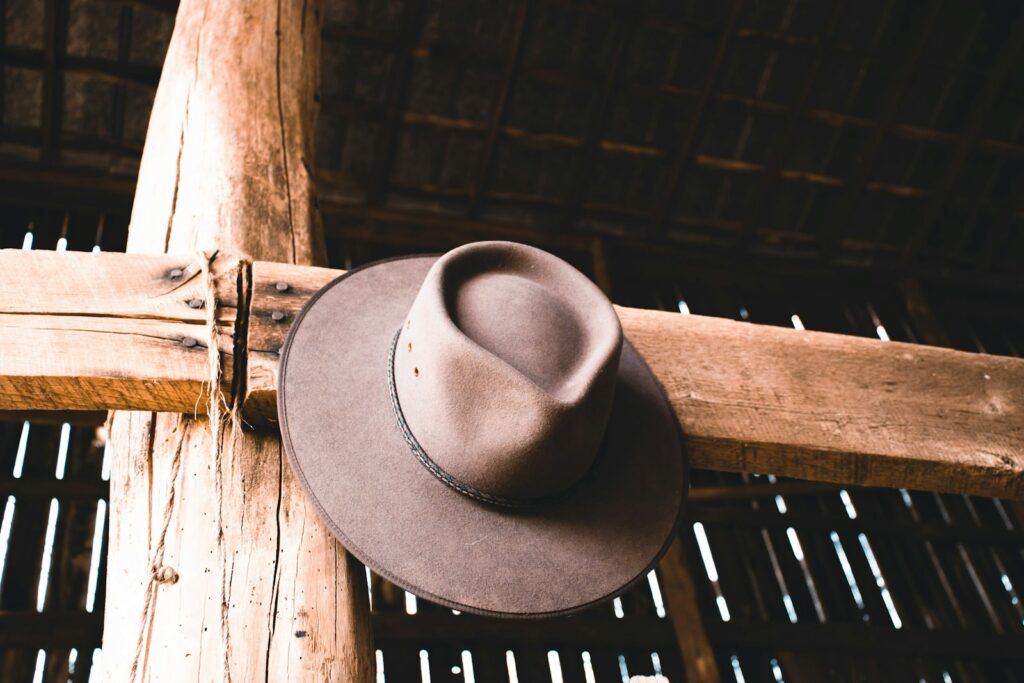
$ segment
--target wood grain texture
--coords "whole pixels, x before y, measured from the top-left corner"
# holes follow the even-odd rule
[[[742,323],[716,318],[616,307],[625,333],[651,366],[675,409],[686,438],[691,466],[716,470],[766,473],[839,484],[912,488],[1010,498],[1024,498],[1024,360],[840,335]],[[300,284],[302,294],[330,281],[342,272],[321,269],[289,272],[254,262],[252,310],[281,310],[290,321],[301,307],[303,296],[276,297],[270,281],[283,279]],[[274,405],[277,355],[288,326],[254,323],[250,335],[261,350],[258,374],[250,369],[247,395],[265,418]]]
[[[277,433],[227,427],[213,437],[208,421],[167,413],[117,413],[112,425],[111,528],[107,602],[103,648],[106,677],[113,681],[144,680],[341,680],[367,683],[374,675],[364,574],[321,523],[291,474]],[[217,249],[243,257],[308,264],[323,259],[323,240],[309,181],[320,61],[321,3],[316,0],[260,0],[243,4],[198,0],[181,2],[153,108],[129,230],[128,251],[136,253],[181,253]],[[156,571],[177,580],[153,581]]]
[[[1018,359],[655,311],[617,308],[625,333],[650,364],[676,410],[694,466],[727,471],[772,473],[835,484],[904,487],[1014,498],[1024,498],[1024,362]],[[187,306],[194,282],[169,291],[160,274],[182,259],[164,256],[109,255],[0,252],[0,264],[28,285],[0,297],[0,324],[8,329],[9,350],[0,360],[0,407],[8,409],[143,408],[202,414],[202,383],[208,380],[201,312]],[[246,344],[234,348],[230,337],[237,315],[237,293],[226,276],[218,293],[224,330],[218,341],[227,374],[238,350],[245,350],[245,416],[250,423],[274,423],[278,354],[290,324],[309,297],[343,271],[262,261],[246,266],[225,254],[224,269],[241,268],[250,299],[237,329],[246,329]],[[178,343],[185,334],[194,334],[201,346],[189,350]]]
[[[276,393],[279,353],[288,329],[306,301],[322,287],[341,275],[342,271],[325,268],[307,267],[298,268],[284,264],[257,261],[252,266],[251,303],[248,328],[247,378],[244,411],[247,420],[276,424]]]
[[[680,418],[693,466],[739,472],[761,472],[836,483],[913,488],[1015,498],[1024,497],[1024,363],[1017,359],[824,333],[754,325],[713,318],[618,308],[625,332],[654,370]]]
[[[206,413],[206,399],[203,388],[209,379],[205,309],[190,307],[189,302],[206,300],[206,281],[198,266],[199,257],[183,257],[0,250],[0,269],[7,284],[0,296],[0,331],[5,336],[4,352],[0,356],[0,404],[9,409],[89,410],[119,408],[162,410],[186,413]],[[240,264],[235,259],[219,258],[213,263],[220,331],[217,343],[226,363],[222,389],[230,393],[234,352],[232,335],[237,311],[237,283]],[[197,340],[193,347],[182,343],[187,339]],[[176,269],[183,273],[178,277],[170,277]]]

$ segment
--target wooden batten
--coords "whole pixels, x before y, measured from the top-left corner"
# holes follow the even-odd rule
[[[832,334],[750,324],[716,318],[616,307],[625,333],[655,372],[675,409],[685,435],[691,466],[716,470],[766,473],[840,484],[910,488],[1024,499],[1024,360]],[[290,267],[254,262],[250,340],[258,350],[246,389],[247,412],[272,420],[276,394],[276,365],[288,326],[272,323],[268,312],[277,311],[291,321],[310,294],[342,273],[338,271]],[[274,283],[286,282],[294,288],[280,296]]]

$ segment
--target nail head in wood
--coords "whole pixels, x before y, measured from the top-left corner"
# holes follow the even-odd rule
[[[168,274],[169,278],[173,280],[181,278],[184,274],[183,269],[178,268],[174,268]]]
[[[277,282],[275,285],[275,289],[279,292],[283,293],[289,291],[290,287],[287,283],[283,282]]]
[[[189,337],[185,337],[180,341],[185,347],[190,348],[197,346],[198,342],[195,338]]]
[[[173,584],[177,582],[179,578],[178,574],[172,567],[166,566],[160,566],[154,570],[154,578],[158,583],[167,584]]]
[[[285,316],[284,312],[279,311],[275,311],[271,313],[271,319],[276,322],[280,322],[284,320]]]
[[[193,309],[198,309],[202,307],[204,302],[198,298],[193,298],[188,301],[188,306]]]

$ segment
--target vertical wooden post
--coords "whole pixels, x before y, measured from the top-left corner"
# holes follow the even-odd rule
[[[296,484],[276,432],[221,429],[218,449],[207,420],[172,414],[120,413],[113,418],[110,549],[103,665],[108,680],[328,680],[369,682],[374,675],[365,580],[361,567],[336,543]],[[316,0],[256,0],[244,3],[186,0],[181,3],[154,105],[141,166],[128,243],[128,251],[192,254],[198,249],[217,249],[254,258],[308,264],[323,261],[322,231],[310,183],[320,55],[321,4]],[[240,299],[246,299],[247,273],[238,270]]]
[[[686,551],[681,538],[677,538],[660,563],[665,598],[685,667],[686,679],[689,683],[718,683],[721,679],[714,652],[707,635],[699,605],[694,580],[689,564]]]

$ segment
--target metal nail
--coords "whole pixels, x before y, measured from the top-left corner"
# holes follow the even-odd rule
[[[275,285],[275,289],[279,292],[284,292],[288,291],[290,287],[287,283],[283,282],[277,282]]]
[[[188,301],[188,306],[193,309],[198,309],[202,307],[204,302],[200,299],[194,298]]]
[[[275,311],[271,313],[271,319],[276,322],[279,322],[285,319],[285,315],[282,311]]]
[[[169,279],[177,279],[181,278],[184,274],[183,270],[179,268],[173,268],[169,273]]]
[[[197,346],[198,342],[195,338],[189,337],[185,337],[180,341],[185,347],[190,348]]]

